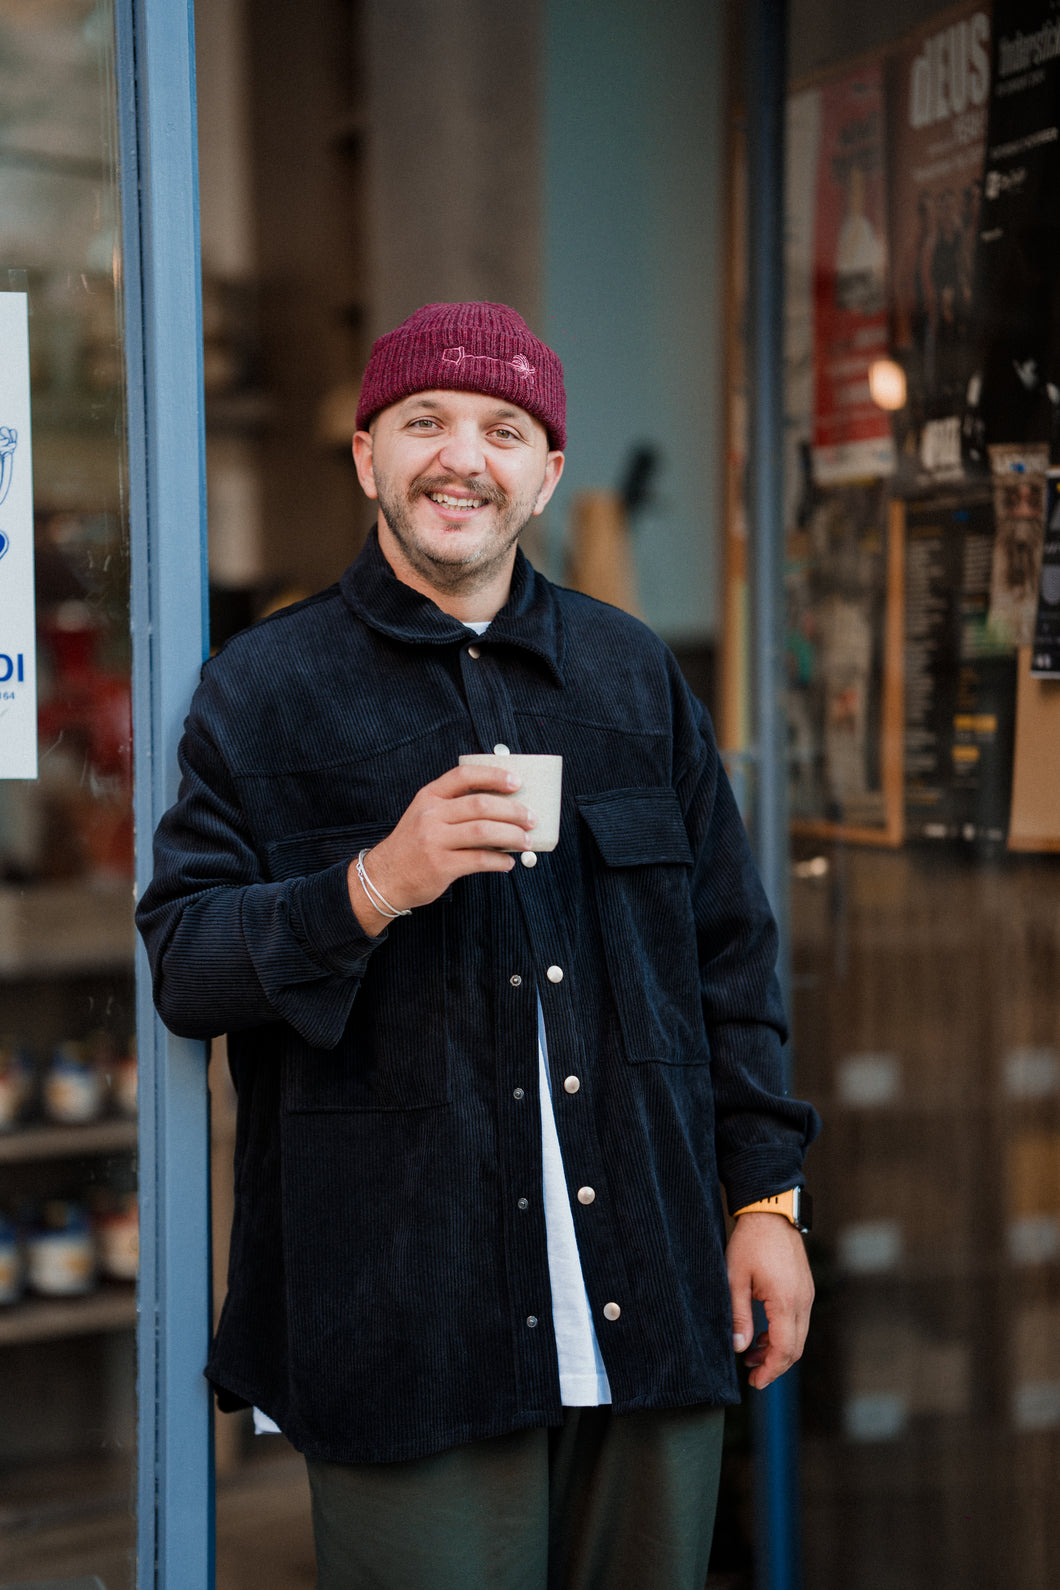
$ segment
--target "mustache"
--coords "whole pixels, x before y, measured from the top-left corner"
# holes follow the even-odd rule
[[[506,506],[508,502],[507,494],[493,481],[470,478],[450,477],[423,477],[413,482],[409,490],[409,500],[412,501],[431,492],[445,492],[455,487],[496,506]]]

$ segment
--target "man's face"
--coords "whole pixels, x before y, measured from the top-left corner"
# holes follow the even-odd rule
[[[358,432],[354,439],[354,455],[362,488],[380,504],[380,542],[391,563],[403,564],[433,590],[453,594],[484,588],[511,567],[519,534],[532,516],[542,513],[562,472],[563,453],[549,450],[546,429],[523,409],[501,398],[463,391],[430,390],[395,403],[376,416],[369,432]]]

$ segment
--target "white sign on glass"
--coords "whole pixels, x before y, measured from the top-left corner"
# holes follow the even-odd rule
[[[28,302],[26,293],[0,292],[0,779],[33,779],[37,777],[37,714],[34,579],[34,540],[28,335]]]

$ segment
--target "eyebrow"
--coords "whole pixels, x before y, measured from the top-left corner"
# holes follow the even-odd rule
[[[444,400],[412,395],[403,402],[402,407],[406,409],[420,408],[437,411],[445,407]],[[490,418],[498,420],[503,419],[518,420],[523,418],[524,412],[516,407],[501,405],[490,411]]]

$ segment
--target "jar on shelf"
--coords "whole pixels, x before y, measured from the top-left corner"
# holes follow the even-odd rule
[[[135,1281],[138,1272],[139,1250],[138,1202],[136,1191],[107,1189],[97,1201],[94,1210],[94,1219],[99,1269],[104,1278],[117,1281]]]
[[[34,1075],[32,1062],[15,1038],[1,1037],[0,1042],[0,1132],[14,1129],[27,1113],[33,1095]]]
[[[72,1297],[90,1292],[96,1284],[96,1253],[92,1229],[87,1209],[72,1200],[55,1199],[45,1202],[38,1223],[29,1235],[26,1246],[26,1277],[29,1287],[40,1295],[50,1297]]]
[[[17,1229],[11,1221],[0,1214],[0,1306],[11,1304],[18,1301],[22,1292],[22,1262]]]
[[[113,1061],[110,1070],[110,1085],[112,1101],[118,1114],[129,1119],[135,1119],[137,1115],[138,1099],[138,1069],[136,1043],[134,1037],[129,1043],[125,1053]]]
[[[55,1048],[43,1085],[45,1114],[57,1124],[85,1124],[99,1119],[104,1103],[104,1075],[85,1043],[65,1040]]]

